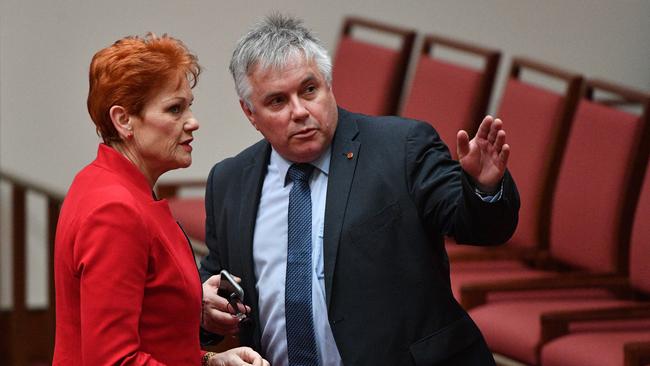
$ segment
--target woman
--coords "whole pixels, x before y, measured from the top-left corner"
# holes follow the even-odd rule
[[[53,365],[67,365],[269,365],[250,348],[237,348],[223,353],[201,352],[199,343],[202,299],[202,288],[190,244],[171,215],[166,201],[156,199],[152,190],[159,176],[170,170],[191,165],[192,135],[199,126],[190,109],[193,99],[192,90],[201,71],[197,60],[179,40],[166,36],[158,37],[150,34],[143,38],[127,37],[96,53],[90,65],[89,113],[104,143],[100,144],[96,159],[75,177],[62,208],[57,230],[55,250],[56,311],[56,341]]]

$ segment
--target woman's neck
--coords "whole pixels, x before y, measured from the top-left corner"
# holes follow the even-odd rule
[[[140,172],[144,175],[148,182],[152,190],[160,174],[154,173],[134,151],[134,149],[127,144],[121,143],[113,143],[111,146],[137,167]]]

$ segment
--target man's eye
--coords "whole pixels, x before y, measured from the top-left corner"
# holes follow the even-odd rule
[[[305,87],[305,92],[308,93],[312,93],[316,91],[316,87],[312,85]]]
[[[281,97],[274,97],[276,98],[272,98],[269,102],[269,105],[273,106],[277,106],[283,103],[284,99]]]
[[[171,113],[172,113],[176,114],[181,112],[181,108],[180,105],[173,105],[167,110]]]

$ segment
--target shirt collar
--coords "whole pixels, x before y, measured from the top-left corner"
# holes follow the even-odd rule
[[[280,177],[286,177],[289,167],[294,163],[282,157],[274,148],[272,148],[269,165],[275,166],[277,169]],[[322,155],[318,158],[310,162],[313,166],[326,176],[328,176],[329,172],[331,153],[331,144]],[[285,178],[285,187],[288,182]]]

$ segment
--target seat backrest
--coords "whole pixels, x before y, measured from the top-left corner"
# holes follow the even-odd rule
[[[457,158],[456,145],[456,133],[463,128],[473,137],[487,110],[500,58],[499,51],[437,36],[430,35],[425,38],[410,89],[403,104],[401,116],[425,121],[434,126],[441,138],[448,146],[453,157]],[[439,48],[475,58],[482,65],[478,68],[454,61],[433,56]]]
[[[650,197],[650,161],[647,166],[643,184],[636,209],[633,222],[630,246],[629,264],[630,268],[630,281],[633,286],[646,294],[650,294]]]
[[[550,252],[552,257],[577,268],[593,272],[610,273],[621,273],[627,270],[627,257],[632,214],[637,201],[644,168],[647,161],[648,127],[646,110],[640,114],[618,108],[608,103],[603,103],[592,100],[595,91],[603,91],[628,103],[636,103],[647,108],[646,95],[626,88],[599,81],[588,81],[585,96],[581,99],[571,129],[552,203],[552,214],[550,230]]]
[[[177,197],[168,199],[168,203],[173,216],[180,224],[185,233],[191,238],[197,239],[202,242],[205,242],[205,222],[206,218],[205,207],[205,203],[203,197],[193,198],[175,198]]]
[[[525,58],[514,58],[499,106],[497,116],[503,120],[508,142],[512,149],[508,166],[517,184],[521,200],[518,226],[508,245],[518,249],[531,250],[543,249],[547,247],[548,240],[547,236],[550,211],[550,203],[569,128],[573,118],[583,81],[580,75]]]
[[[345,20],[333,63],[333,90],[338,105],[355,112],[373,115],[387,115],[396,114],[403,84],[416,33],[415,31],[350,17]],[[399,38],[399,47],[394,49],[353,37],[353,31],[357,28],[392,35]]]

